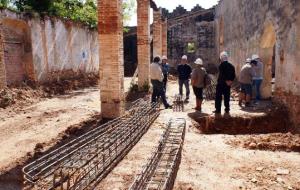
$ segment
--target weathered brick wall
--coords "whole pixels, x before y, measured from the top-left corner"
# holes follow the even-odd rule
[[[62,77],[58,75],[63,75],[69,73],[98,73],[99,69],[99,49],[97,31],[88,29],[88,28],[76,23],[68,22],[63,22],[62,20],[51,18],[45,18],[43,21],[38,19],[31,19],[28,23],[31,29],[32,49],[33,61],[37,78],[37,80],[41,82]]]
[[[25,62],[23,61],[24,49],[24,36],[23,31],[16,27],[18,26],[9,25],[5,22],[7,24],[3,24],[3,37],[4,59],[6,74],[6,79],[7,85],[17,84],[20,83],[26,79]]]
[[[162,24],[162,55],[166,55],[167,57],[168,48],[167,35],[168,31],[167,20],[164,20]]]
[[[142,87],[149,84],[150,62],[150,9],[150,1],[148,0],[138,0],[137,3],[137,17],[138,21],[137,32],[138,56],[138,82],[139,88],[144,88]]]
[[[181,56],[184,54],[188,55],[188,59],[189,63],[193,63],[197,58],[201,57],[206,65],[216,64],[218,59],[217,50],[215,44],[215,34],[214,13],[214,9],[207,10],[203,9],[196,9],[190,12],[183,11],[181,8],[177,8],[174,12],[167,15],[168,19],[168,57],[172,66],[176,66],[180,60]],[[188,52],[188,43],[193,43],[195,46],[195,52]]]
[[[4,61],[4,57],[3,40],[3,35],[2,30],[3,28],[1,20],[0,22],[0,89],[4,88],[6,85],[6,75]]]
[[[99,42],[101,50],[100,57],[100,79],[101,101],[101,108],[102,116],[106,118],[114,118],[119,116],[123,114],[124,110],[124,66],[123,47],[123,43],[122,0],[98,0],[98,22]]]
[[[153,11],[153,56],[162,56],[162,15],[161,10],[157,10],[159,11]]]
[[[245,61],[245,59],[255,53],[259,54],[264,64],[264,80],[262,89],[263,95],[266,99],[271,96],[272,67],[275,68],[275,96],[277,100],[282,101],[290,108],[292,119],[296,125],[300,125],[300,105],[299,101],[300,93],[300,54],[299,50],[300,46],[300,1],[272,0],[263,0],[265,1],[255,0],[251,1],[245,0],[222,0],[216,9],[216,18],[217,36],[216,40],[219,45],[219,51],[226,50],[229,52],[231,61],[236,67],[238,72]]]
[[[50,80],[54,80],[65,77],[65,78],[72,77],[80,73],[98,73],[99,69],[99,50],[97,30],[91,30],[81,24],[62,20],[55,18],[50,18],[46,17],[42,19],[29,17],[25,15],[16,13],[6,10],[0,10],[0,20],[2,20],[4,32],[3,37],[5,40],[3,45],[5,50],[4,52],[5,62],[7,84],[19,83],[24,80],[31,80],[43,83]]]

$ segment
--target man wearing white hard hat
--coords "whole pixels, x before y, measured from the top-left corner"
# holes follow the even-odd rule
[[[259,101],[261,98],[261,94],[260,90],[263,79],[263,64],[260,59],[260,58],[257,54],[253,54],[255,55],[252,55],[252,60],[257,62],[255,66],[253,68],[255,74],[253,78],[253,86],[255,87],[256,97],[256,101]]]
[[[241,87],[240,91],[239,100],[239,106],[243,106],[242,105],[245,100],[245,105],[246,107],[250,106],[251,102],[252,92],[252,79],[254,75],[253,66],[254,66],[254,62],[249,58],[247,60],[246,58],[246,63],[242,68],[239,77],[239,82]]]
[[[162,56],[162,70],[164,77],[163,81],[164,85],[165,92],[167,89],[166,90],[168,78],[169,72],[169,64],[167,62],[167,56],[163,55],[165,56]]]
[[[182,97],[183,93],[183,85],[185,86],[186,92],[186,97],[185,101],[188,101],[189,99],[190,91],[189,84],[189,80],[191,75],[192,69],[187,63],[188,63],[187,56],[185,55],[183,55],[181,61],[181,62],[177,67],[178,76],[179,80],[179,93]]]
[[[195,96],[196,96],[196,106],[194,109],[201,112],[202,110],[203,92],[204,87],[205,89],[205,80],[207,73],[204,67],[203,62],[201,58],[199,58],[194,62],[196,65],[197,66],[193,69],[191,78],[191,82]]]
[[[235,74],[235,70],[234,66],[230,63],[228,61],[228,53],[224,51],[220,55],[220,59],[221,63],[219,66],[219,74],[217,82],[216,91],[215,105],[215,109],[214,113],[219,114],[221,113],[221,110],[223,95],[224,97],[225,113],[229,113],[230,109],[230,100],[231,86],[236,76]]]

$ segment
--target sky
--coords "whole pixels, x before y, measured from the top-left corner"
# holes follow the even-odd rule
[[[159,8],[160,7],[166,8],[171,12],[178,6],[180,5],[184,7],[187,11],[191,10],[196,4],[198,4],[202,7],[208,9],[206,8],[210,8],[218,3],[219,0],[155,0],[155,1]],[[127,24],[130,26],[135,26],[137,25],[137,21],[136,14],[137,13],[133,14],[131,19],[129,23]],[[150,18],[151,22],[151,24],[153,19],[152,16],[152,10],[150,16],[152,17]]]

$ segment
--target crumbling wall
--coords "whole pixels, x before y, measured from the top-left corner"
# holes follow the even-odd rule
[[[32,17],[28,15],[15,13],[7,10],[0,10],[1,33],[2,35],[0,52],[4,52],[0,62],[0,75],[1,81],[0,88],[7,85],[16,84],[29,80],[42,83],[63,78],[73,77],[79,75],[90,73],[98,74],[99,68],[99,47],[97,30],[92,30],[81,24],[63,20],[56,18],[42,17]]]
[[[264,80],[262,88],[262,93],[264,98],[268,98],[272,96],[272,67],[275,68],[275,99],[284,102],[290,109],[292,119],[296,125],[300,126],[300,105],[299,101],[300,95],[300,54],[299,50],[300,46],[300,1],[272,0],[250,0],[222,0],[216,8],[216,41],[219,51],[226,50],[229,52],[231,61],[236,67],[238,72],[245,61],[245,59],[255,53],[259,54],[264,64]]]
[[[33,51],[32,52],[36,75],[38,81],[42,81],[51,80],[59,77],[77,74],[80,73],[98,73],[99,67],[99,60],[98,51],[99,51],[97,30],[90,30],[78,24],[70,22],[63,22],[62,20],[53,18],[46,18],[42,20],[36,18],[29,21],[29,25],[31,29]]]
[[[188,55],[188,62],[193,63],[197,57],[201,57],[206,65],[216,64],[219,56],[216,56],[215,37],[214,10],[214,9],[205,10],[198,6],[189,12],[186,11],[181,7],[176,8],[173,13],[162,13],[168,17],[168,56],[171,66],[175,67],[178,63],[182,55],[184,54]],[[195,51],[189,51],[188,44],[192,44]]]

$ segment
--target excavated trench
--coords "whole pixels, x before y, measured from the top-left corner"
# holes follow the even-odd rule
[[[234,135],[257,134],[280,133],[286,133],[292,130],[291,123],[288,116],[289,115],[288,110],[281,106],[274,106],[270,109],[268,109],[265,113],[261,114],[251,115],[230,115],[216,116],[212,115],[208,116],[192,117],[198,124],[198,128],[202,133],[207,134],[223,134]]]

